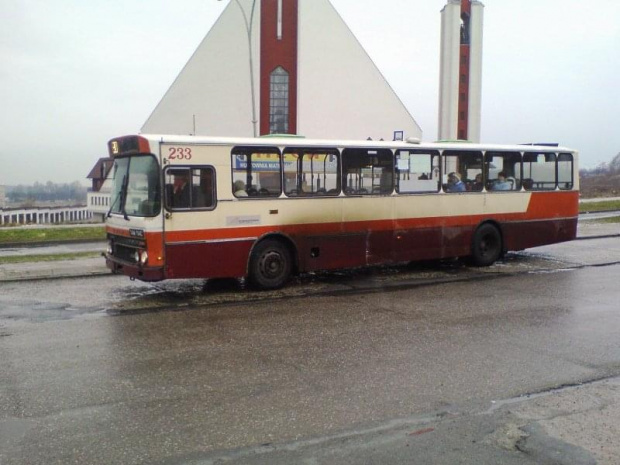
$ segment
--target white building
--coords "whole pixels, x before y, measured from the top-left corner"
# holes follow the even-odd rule
[[[442,18],[440,75],[439,122],[438,140],[468,140],[474,142],[480,142],[482,70],[483,16],[484,4],[475,0],[449,0],[441,13]]]
[[[421,129],[342,19],[328,0],[231,0],[224,11],[143,126],[143,133],[190,134],[224,136],[255,136],[276,133],[299,134],[310,138],[337,139],[391,139],[401,130],[405,138],[422,138]]]
[[[110,158],[100,158],[97,162],[87,177],[93,183],[87,194],[87,208],[92,213],[92,217],[100,221],[104,221],[106,213],[109,211],[112,185],[112,174],[113,160]]]

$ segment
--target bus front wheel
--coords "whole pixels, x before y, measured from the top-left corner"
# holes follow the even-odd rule
[[[496,261],[499,259],[502,254],[502,240],[500,232],[494,225],[488,223],[480,226],[476,231],[473,238],[471,260],[475,266],[483,267],[492,265]]]
[[[272,239],[266,239],[255,246],[251,255],[249,269],[249,279],[252,286],[258,289],[266,290],[282,288],[290,278],[292,267],[292,261],[289,249],[280,241]]]

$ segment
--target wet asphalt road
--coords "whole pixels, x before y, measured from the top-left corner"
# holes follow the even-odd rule
[[[201,282],[164,283],[154,286],[115,277],[0,284],[0,464],[312,463],[592,463],[583,451],[561,446],[567,461],[546,461],[526,448],[505,448],[496,437],[511,413],[487,414],[499,400],[620,375],[620,264],[619,238],[562,244],[512,256],[488,270],[474,270],[454,264],[307,277],[278,293],[255,295],[227,281],[204,291]]]

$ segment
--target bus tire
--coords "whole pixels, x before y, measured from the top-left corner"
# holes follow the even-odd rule
[[[254,248],[251,254],[249,268],[249,280],[252,287],[262,290],[269,290],[278,289],[284,286],[290,278],[292,267],[291,253],[286,245],[280,241],[272,239],[266,239],[257,244]]]
[[[501,234],[497,227],[489,223],[485,223],[479,227],[474,234],[472,242],[472,249],[471,260],[474,266],[485,267],[490,266],[494,263],[501,257],[503,250]]]

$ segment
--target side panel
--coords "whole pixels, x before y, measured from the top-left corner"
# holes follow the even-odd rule
[[[300,235],[296,237],[296,242],[298,246],[299,260],[299,268],[303,271],[311,271],[327,269],[349,268],[365,266],[366,233],[364,232],[346,234],[342,233],[338,234],[314,234],[306,236]]]
[[[521,250],[544,245],[573,240],[576,236],[577,224],[578,222],[577,218],[564,219],[503,223],[502,227],[506,250]]]
[[[469,255],[472,236],[479,224],[489,220],[500,224],[506,250],[514,250],[573,239],[576,233],[578,191],[443,194],[322,198],[237,199],[232,196],[232,183],[227,174],[230,162],[230,147],[194,148],[195,157],[191,163],[213,165],[218,171],[217,180],[218,202],[215,210],[206,212],[173,212],[165,221],[166,278],[235,277],[245,276],[251,248],[259,238],[269,234],[281,234],[291,239],[296,247],[296,262],[300,271],[343,268],[377,264]]]
[[[166,249],[167,262],[166,267],[166,277],[171,278],[193,278],[197,277],[206,278],[241,277],[246,276],[246,264],[253,241],[247,241],[167,244]]]

